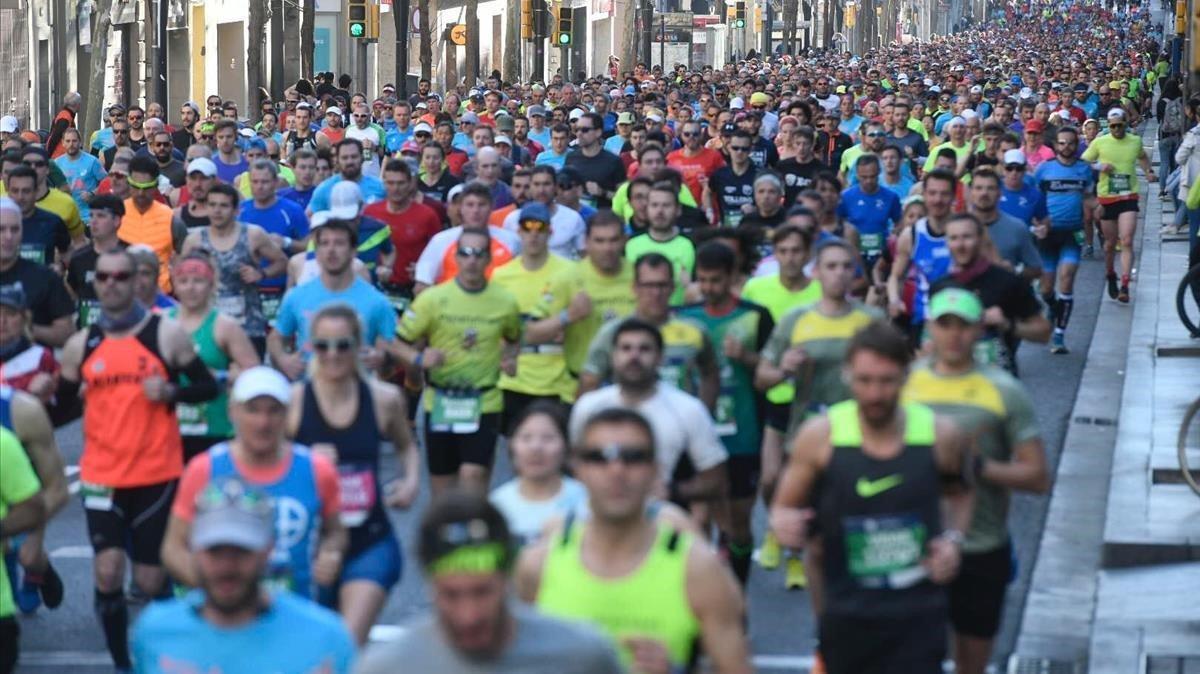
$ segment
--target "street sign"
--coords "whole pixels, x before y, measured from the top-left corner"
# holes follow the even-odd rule
[[[451,28],[450,37],[452,43],[459,46],[465,46],[467,42],[467,28],[465,24],[457,24]]]

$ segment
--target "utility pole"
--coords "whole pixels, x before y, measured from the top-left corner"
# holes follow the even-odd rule
[[[285,16],[283,0],[271,0],[270,27],[271,61],[271,73],[269,89],[273,99],[277,101],[282,99],[285,86],[284,62],[285,58]]]
[[[167,99],[167,49],[166,45],[168,18],[167,0],[158,0],[157,7],[157,36],[156,40],[158,48],[157,61],[157,70],[156,93],[157,101],[163,106],[164,110],[169,109],[169,103]],[[99,57],[104,58],[103,53]]]
[[[409,66],[409,51],[408,47],[411,29],[410,24],[410,0],[397,0],[392,10],[397,13],[394,18],[396,35],[395,53],[396,87],[399,100],[407,100],[408,96],[407,81]],[[424,15],[420,18],[424,21]]]

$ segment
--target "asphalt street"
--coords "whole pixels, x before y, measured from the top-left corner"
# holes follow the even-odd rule
[[[48,528],[47,548],[66,585],[66,600],[59,609],[21,617],[22,656],[19,673],[62,672],[93,674],[112,671],[99,627],[92,610],[91,552],[80,502],[76,497]],[[1052,356],[1044,346],[1024,344],[1019,353],[1019,365],[1035,403],[1053,474],[1095,323],[1102,290],[1102,262],[1086,259],[1077,280],[1075,313],[1068,334],[1069,355]],[[750,629],[757,670],[767,672],[803,672],[808,670],[814,645],[814,626],[805,591],[784,591],[781,571],[767,572],[755,567],[749,583]],[[1047,496],[1019,495],[1014,501],[1010,524],[1019,561],[1019,577],[1010,588],[1008,606],[994,662],[1004,663],[1014,642],[1046,512]],[[389,626],[399,625],[429,608],[419,570],[408,564],[402,582],[392,595],[380,622],[379,636],[385,637]],[[78,488],[77,466],[81,450],[80,426],[75,424],[58,430],[57,437],[74,490]],[[417,517],[429,494],[425,490],[416,509],[393,513],[393,522],[405,549],[406,559],[412,559]],[[512,475],[506,457],[500,456],[495,485]],[[390,454],[385,461],[385,477],[395,473],[395,460]],[[760,508],[756,516],[757,530],[761,532],[766,517]]]

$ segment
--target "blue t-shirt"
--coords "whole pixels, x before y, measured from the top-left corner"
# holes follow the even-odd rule
[[[308,207],[315,191],[315,186],[304,190],[293,187],[289,187],[279,191],[277,195],[279,198],[288,200],[296,203],[300,206],[302,210]]]
[[[248,161],[242,155],[238,163],[234,164],[227,164],[221,160],[219,154],[214,154],[212,160],[215,164],[217,168],[217,176],[220,181],[229,184],[233,184],[237,176],[247,171],[249,167]]]
[[[1028,226],[1032,225],[1034,219],[1046,218],[1048,212],[1047,207],[1046,196],[1037,187],[1026,182],[1019,191],[1011,190],[1002,184],[998,206],[1001,211],[1022,221]]]
[[[547,147],[544,151],[539,154],[534,165],[548,165],[560,171],[564,168],[566,155],[570,152],[560,154],[556,154],[551,148]]]
[[[132,631],[131,647],[136,673],[141,674],[173,674],[181,671],[214,672],[225,674],[257,674],[263,672],[277,672],[283,674],[309,674],[318,671],[334,674],[350,674],[357,653],[352,638],[338,615],[314,603],[285,592],[272,593],[269,607],[251,622],[236,628],[217,627],[202,618],[199,610],[203,601],[203,593],[197,589],[183,598],[151,603],[143,610]]]
[[[81,152],[77,159],[72,160],[69,155],[63,154],[54,160],[64,175],[72,197],[78,206],[81,219],[85,222],[90,221],[90,207],[80,194],[84,192],[94,193],[107,174],[95,156]]]
[[[1076,161],[1069,166],[1062,164],[1057,158],[1040,164],[1034,176],[1038,183],[1041,192],[1045,194],[1046,205],[1053,229],[1076,229],[1082,227],[1084,210],[1084,198],[1090,191],[1093,179],[1091,165],[1082,161]]]
[[[284,296],[275,327],[283,338],[295,338],[295,342],[306,359],[311,357],[312,349],[309,340],[310,320],[325,305],[337,302],[345,303],[355,308],[363,324],[365,345],[374,345],[381,336],[387,343],[395,340],[396,317],[391,302],[383,294],[358,276],[349,287],[340,291],[329,291],[319,277],[290,289]]]
[[[242,202],[238,218],[239,221],[260,226],[268,233],[301,240],[308,236],[309,224],[304,208],[291,200],[276,198],[275,203],[265,208],[258,207],[252,198]],[[258,285],[262,288],[283,288],[286,284],[286,273],[275,277],[265,278]],[[262,260],[262,268],[268,266],[268,261]]]
[[[393,128],[385,134],[385,144],[387,152],[393,154],[399,152],[402,145],[407,141],[413,138],[414,134],[412,125],[403,132],[393,125]]]
[[[611,153],[620,156],[626,142],[626,139],[617,134],[607,138],[604,144],[603,149]]]
[[[314,213],[330,209],[330,196],[333,186],[345,179],[341,174],[334,174],[316,187],[309,203],[309,209]],[[360,188],[365,206],[385,198],[385,191],[382,181],[378,178],[361,174],[357,182]]]
[[[902,211],[899,197],[889,190],[880,188],[873,194],[867,194],[856,184],[843,192],[837,211],[838,216],[850,221],[859,231],[862,251],[867,258],[876,257],[882,253],[884,244],[894,225],[902,219]]]
[[[537,131],[531,128],[527,135],[529,139],[534,140],[548,150],[550,148],[551,130],[550,126],[546,126],[541,131]]]
[[[857,136],[858,131],[865,120],[865,118],[857,114],[849,119],[841,119],[839,122],[839,131],[848,136]]]

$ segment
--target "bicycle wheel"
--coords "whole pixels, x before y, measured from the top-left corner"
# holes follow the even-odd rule
[[[1177,290],[1176,299],[1177,311],[1180,319],[1193,338],[1200,338],[1200,263],[1190,269],[1181,280]]]
[[[1180,429],[1177,444],[1178,459],[1182,475],[1185,481],[1196,494],[1200,497],[1200,485],[1188,466],[1187,456],[1186,452],[1188,435],[1192,422],[1200,411],[1200,397],[1190,407],[1185,414]]]

